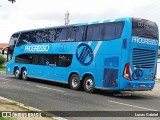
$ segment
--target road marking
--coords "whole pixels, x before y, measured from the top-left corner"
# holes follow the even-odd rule
[[[133,105],[129,104],[122,103],[120,102],[112,101],[108,100],[108,102],[114,103],[118,104],[132,107],[146,110],[153,111],[157,111],[159,110],[151,109],[147,108]]]
[[[66,91],[55,89],[46,87],[38,85],[35,86],[37,87],[50,90],[56,91],[64,93]]]
[[[0,78],[0,79],[5,80],[12,81],[10,79],[2,78]]]
[[[10,99],[0,96],[0,99],[4,100],[11,103],[14,103],[19,106],[28,110],[33,111],[40,111],[44,112],[42,110],[29,106],[25,106],[24,104]],[[50,117],[53,118],[55,120],[68,120],[66,119],[61,117],[55,116],[57,117]]]
[[[25,84],[29,84],[31,83],[27,83]]]

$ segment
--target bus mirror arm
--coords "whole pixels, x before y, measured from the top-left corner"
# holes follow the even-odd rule
[[[8,46],[6,47],[1,50],[1,54],[4,55],[5,53],[5,49],[10,47]]]

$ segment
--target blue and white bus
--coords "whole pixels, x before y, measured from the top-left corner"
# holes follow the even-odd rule
[[[78,90],[83,87],[86,92],[92,92],[96,89],[94,88],[114,91],[134,91],[136,90],[141,91],[152,90],[155,84],[156,66],[157,66],[158,52],[159,39],[158,30],[156,23],[148,20],[136,18],[117,18],[119,19],[99,21],[62,26],[37,29],[22,31],[13,34],[10,40],[8,48],[8,52],[7,56],[8,60],[6,68],[6,73],[10,74],[14,74],[17,79],[22,78],[23,80],[27,80],[27,78],[34,78],[53,81],[65,83],[70,84],[71,89]]]

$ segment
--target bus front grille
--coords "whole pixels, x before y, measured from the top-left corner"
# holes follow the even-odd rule
[[[132,58],[132,63],[133,67],[140,68],[153,68],[154,66],[156,55],[156,51],[152,50],[148,50],[144,49],[135,48],[133,49]]]

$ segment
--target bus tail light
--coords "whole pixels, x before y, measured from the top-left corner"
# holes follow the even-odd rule
[[[155,80],[156,79],[157,71],[157,64],[156,67],[154,77],[153,79]]]
[[[128,80],[131,80],[130,75],[130,66],[128,62],[127,64],[125,64],[124,72],[123,73],[123,77]]]

